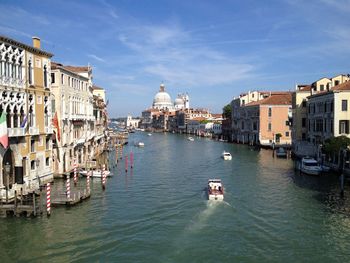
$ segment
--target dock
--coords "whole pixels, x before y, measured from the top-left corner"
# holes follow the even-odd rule
[[[85,189],[83,191],[79,191],[73,192],[70,198],[69,199],[65,193],[62,193],[58,195],[52,197],[51,204],[53,206],[73,206],[91,197],[91,192]]]

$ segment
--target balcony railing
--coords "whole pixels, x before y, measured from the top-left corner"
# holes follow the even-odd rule
[[[39,128],[35,127],[29,127],[29,134],[32,135],[38,135],[39,133]]]
[[[52,134],[53,132],[53,128],[51,127],[45,127],[45,133],[48,134]]]
[[[25,136],[25,128],[8,128],[8,136],[11,137]]]

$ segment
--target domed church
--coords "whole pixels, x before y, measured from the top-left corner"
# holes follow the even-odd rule
[[[160,89],[159,92],[155,95],[152,106],[154,109],[163,110],[173,111],[174,109],[174,104],[172,103],[170,95],[165,91],[165,86],[163,83],[160,85]]]

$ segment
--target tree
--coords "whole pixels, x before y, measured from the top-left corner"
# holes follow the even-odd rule
[[[340,150],[347,148],[350,144],[350,138],[349,138],[345,136],[339,136],[337,137],[333,137],[325,141],[324,148],[323,148],[325,153],[329,155],[336,154],[338,154]]]
[[[231,119],[231,115],[232,109],[231,111],[231,106],[230,104],[226,104],[228,105],[224,106],[223,110],[223,114],[224,118],[229,119]]]

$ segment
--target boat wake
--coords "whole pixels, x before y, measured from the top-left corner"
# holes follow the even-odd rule
[[[220,202],[208,200],[205,209],[195,216],[195,218],[192,222],[188,227],[187,230],[195,232],[207,226],[207,223],[210,217],[215,214],[215,212],[217,208],[222,202]]]

